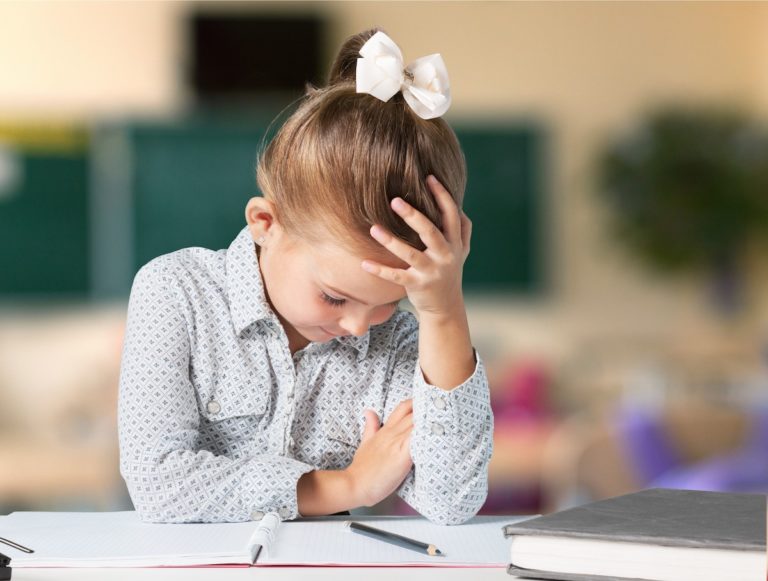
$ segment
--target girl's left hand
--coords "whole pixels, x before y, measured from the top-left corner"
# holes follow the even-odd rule
[[[457,206],[450,194],[435,177],[430,175],[427,179],[427,184],[434,195],[441,210],[443,218],[443,231],[420,212],[399,197],[391,200],[391,207],[420,237],[426,246],[425,251],[420,251],[394,236],[380,225],[372,226],[370,233],[383,247],[409,265],[408,269],[393,268],[371,260],[364,260],[361,266],[364,270],[385,280],[404,287],[410,301],[419,313],[438,316],[453,315],[458,307],[463,310],[462,279],[463,264],[468,255],[471,230],[471,221]]]

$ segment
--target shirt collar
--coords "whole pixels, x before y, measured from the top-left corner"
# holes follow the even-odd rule
[[[260,320],[277,319],[267,301],[253,239],[246,225],[229,247],[226,256],[226,282],[232,319],[238,335],[246,328]],[[350,335],[337,337],[333,340],[358,350],[358,360],[364,358],[368,352],[370,330],[361,336]]]
[[[253,239],[246,225],[229,247],[226,256],[226,284],[230,310],[236,333],[240,334],[243,330],[257,321],[264,319],[271,319],[274,315],[267,301],[264,289]]]
[[[370,329],[363,335],[361,336],[348,335],[335,338],[334,340],[342,344],[355,348],[358,352],[358,361],[362,359],[366,356],[369,347]]]

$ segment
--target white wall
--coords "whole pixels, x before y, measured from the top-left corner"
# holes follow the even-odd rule
[[[161,2],[50,2],[0,2],[0,111],[4,117],[37,114],[69,116],[115,115],[125,113],[165,113],[173,110],[179,98],[180,25],[177,18],[184,5]]]

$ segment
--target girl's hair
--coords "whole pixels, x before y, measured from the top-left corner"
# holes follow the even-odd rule
[[[399,92],[386,103],[368,94],[356,92],[355,73],[360,48],[379,29],[371,29],[351,37],[344,43],[332,66],[327,87],[310,88],[297,110],[291,115],[259,157],[256,180],[265,197],[274,202],[278,220],[288,233],[314,243],[326,241],[329,233],[357,250],[376,248],[378,244],[370,238],[370,225],[381,224],[396,236],[421,250],[425,248],[419,237],[390,207],[390,199],[400,196],[428,217],[438,228],[442,228],[442,217],[438,206],[424,179],[431,173],[447,188],[460,208],[466,184],[466,166],[457,138],[446,122],[440,118],[424,120],[413,111]]]

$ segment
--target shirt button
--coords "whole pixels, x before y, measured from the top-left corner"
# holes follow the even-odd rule
[[[283,519],[287,519],[291,516],[292,512],[289,508],[285,507],[279,509],[278,513],[282,520]]]
[[[212,414],[216,414],[220,412],[221,408],[220,404],[217,401],[213,400],[208,402],[207,407],[207,411]]]
[[[254,510],[251,514],[250,516],[252,521],[259,521],[263,519],[265,515],[265,513],[261,511],[257,510]]]
[[[445,400],[442,396],[438,396],[434,398],[433,403],[435,407],[439,410],[443,410],[445,409],[447,404]]]
[[[439,436],[442,436],[445,432],[445,430],[442,424],[435,422],[432,425],[431,430],[432,434]]]

